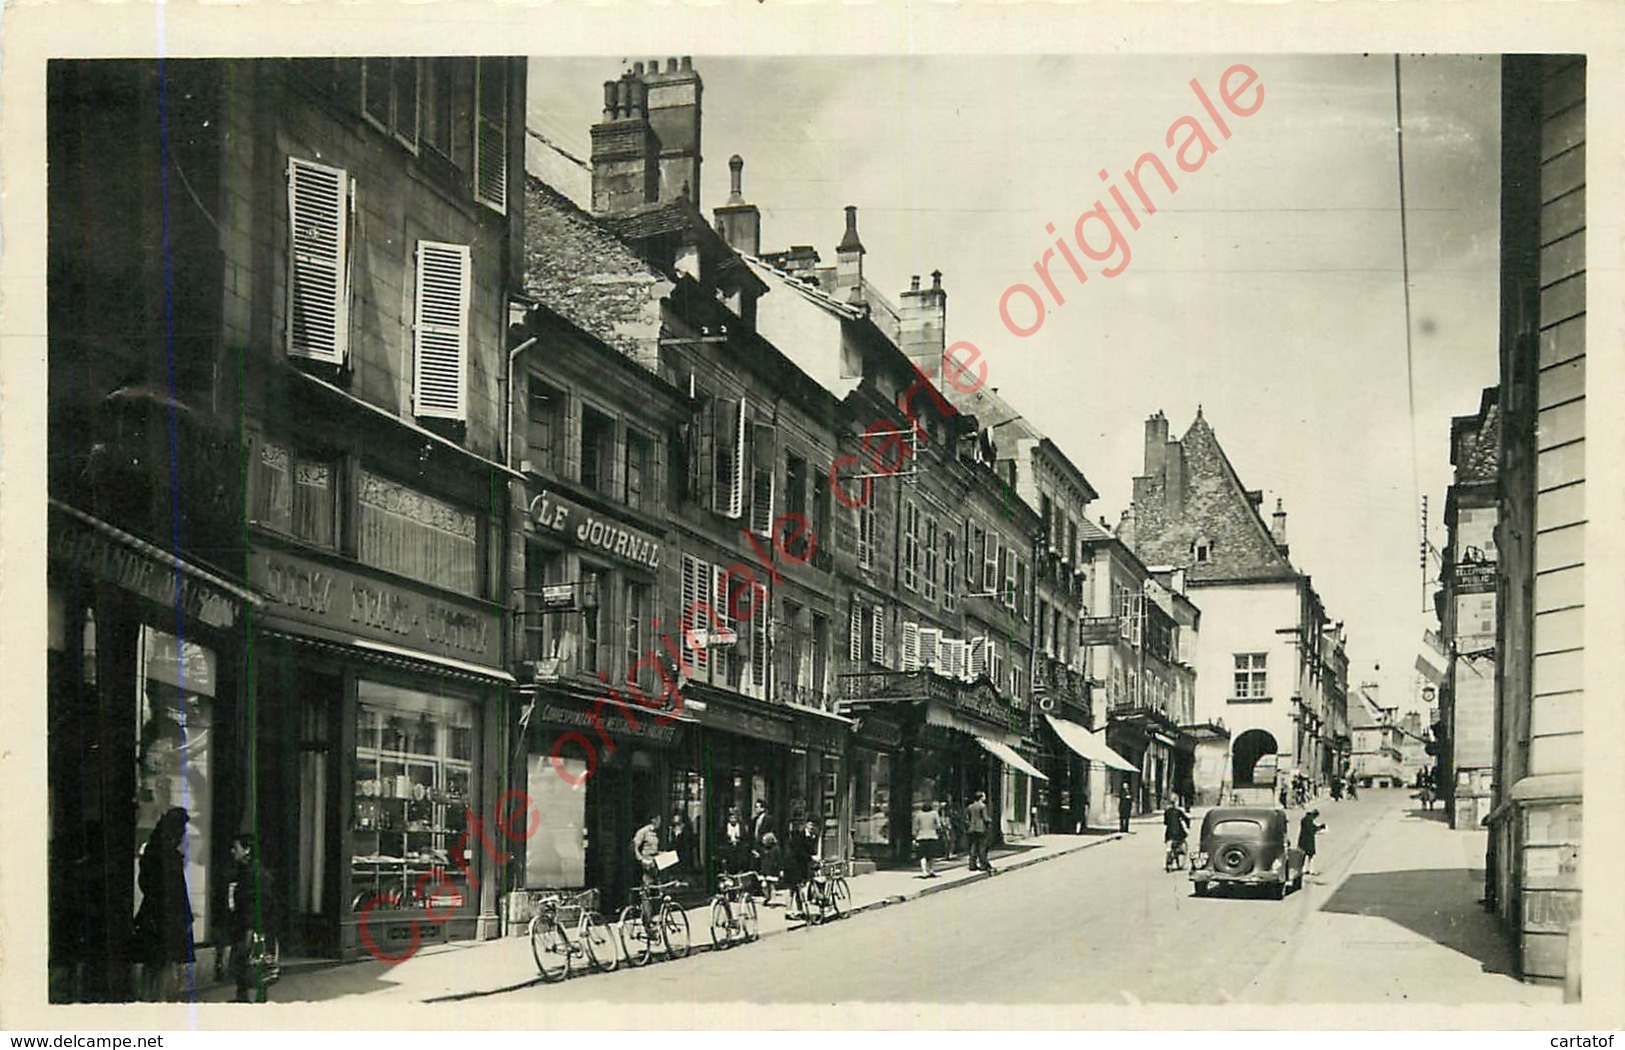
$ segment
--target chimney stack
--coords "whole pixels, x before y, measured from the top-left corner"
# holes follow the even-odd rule
[[[1167,418],[1160,409],[1147,419],[1145,426],[1143,476],[1154,477],[1162,474],[1169,430]]]
[[[920,276],[912,276],[910,289],[901,294],[899,310],[900,328],[900,349],[911,359],[924,375],[941,387],[941,359],[945,349],[946,311],[946,294],[942,287],[940,269],[932,272],[932,287],[922,290]]]
[[[691,60],[671,58],[663,73],[658,59],[637,62],[618,80],[604,84],[604,110],[601,122],[592,128],[593,213],[601,215],[627,211],[648,203],[672,201],[685,196],[697,203],[700,183],[701,78],[692,69]]]
[[[745,161],[737,154],[729,159],[730,177],[730,194],[726,204],[713,210],[717,231],[731,247],[740,253],[754,257],[760,255],[760,212],[754,205],[747,203],[742,193],[742,172]]]
[[[1287,515],[1283,508],[1282,500],[1278,497],[1276,507],[1272,517],[1271,534],[1276,545],[1284,551],[1287,547],[1286,525]]]
[[[845,232],[837,248],[837,256],[835,296],[837,300],[861,305],[864,301],[862,257],[866,252],[857,231],[857,207],[849,204],[845,209]]]

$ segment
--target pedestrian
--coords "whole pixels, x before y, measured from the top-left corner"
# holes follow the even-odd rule
[[[185,878],[186,859],[181,852],[190,818],[185,808],[173,807],[162,814],[141,852],[138,868],[138,886],[143,896],[134,919],[133,943],[137,960],[142,964],[141,983],[142,998],[147,1001],[170,1001],[180,997],[184,969],[194,962],[193,915]]]
[[[1287,783],[1283,781],[1280,787],[1279,794],[1279,799],[1281,808],[1286,809],[1289,804],[1289,788]]]
[[[938,809],[939,821],[939,831],[945,860],[952,861],[957,853],[957,840],[959,821],[958,811],[951,795],[945,795]]]
[[[760,842],[760,861],[761,891],[764,907],[782,906],[782,902],[774,901],[774,880],[782,879],[784,871],[784,851],[780,846],[776,835],[771,831],[764,834]]]
[[[812,857],[815,852],[814,838],[810,827],[811,821],[800,824],[793,824],[786,836],[783,884],[787,889],[795,911],[787,912],[786,918],[805,918],[807,913],[804,888],[811,875]]]
[[[1348,795],[1351,801],[1358,799],[1358,791],[1357,778],[1350,777],[1347,785]]]
[[[1130,816],[1132,811],[1133,799],[1129,784],[1126,780],[1122,783],[1118,801],[1119,825],[1120,833],[1128,833]]]
[[[761,844],[764,838],[773,831],[772,823],[768,811],[765,799],[757,798],[754,803],[754,813],[750,835],[755,866],[759,868],[761,857]]]
[[[227,888],[227,904],[232,942],[230,969],[236,983],[236,1002],[250,1003],[249,993],[253,989],[257,1003],[267,1002],[267,987],[279,977],[279,954],[276,936],[279,895],[272,875],[262,867],[258,854],[256,835],[243,833],[233,837],[230,849],[234,864],[231,880]]]
[[[661,818],[658,812],[650,815],[645,823],[635,835],[632,844],[635,861],[640,871],[642,888],[646,891],[657,883],[659,871],[657,857],[660,852],[660,834]],[[650,894],[646,892],[639,895],[641,912],[645,928],[652,926],[653,916]]]
[[[744,869],[750,850],[747,830],[744,824],[738,807],[734,806],[730,808],[722,835],[723,848],[721,860],[724,871],[728,873],[736,873]]]
[[[1181,809],[1176,800],[1171,800],[1163,814],[1167,852],[1165,856],[1165,871],[1172,871],[1184,863],[1190,823],[1190,816]]]
[[[693,866],[693,837],[690,833],[690,824],[680,805],[674,809],[668,825],[668,835],[667,844],[668,850],[677,854],[680,867],[685,870]]]
[[[969,867],[971,871],[982,870],[992,874],[993,870],[988,860],[988,840],[990,832],[985,792],[978,791],[966,811],[966,821],[970,852]]]
[[[934,862],[940,851],[939,818],[930,800],[923,800],[913,816],[913,840],[915,851],[920,863],[921,878],[933,878],[937,876],[934,870]]]
[[[1313,868],[1316,852],[1317,834],[1327,829],[1325,825],[1318,823],[1319,810],[1311,807],[1301,819],[1299,828],[1298,847],[1305,854],[1304,871],[1305,876],[1314,874]]]

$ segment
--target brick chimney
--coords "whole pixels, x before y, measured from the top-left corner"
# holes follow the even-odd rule
[[[932,272],[932,286],[922,290],[920,276],[913,276],[910,289],[901,294],[899,307],[901,350],[929,377],[940,382],[941,359],[945,348],[946,294],[942,286],[942,272],[938,270]]]
[[[626,211],[648,203],[670,201],[685,197],[699,205],[701,81],[688,58],[668,58],[663,72],[658,59],[636,63],[618,80],[604,83],[604,106],[601,121],[592,128],[592,211],[599,215]]]
[[[1169,431],[1168,421],[1161,410],[1147,418],[1145,426],[1143,475],[1150,477],[1155,477],[1163,472],[1164,460]]]
[[[658,171],[651,162],[657,151],[657,144],[647,116],[647,92],[641,76],[644,65],[640,62],[618,80],[604,82],[604,105],[601,121],[591,129],[592,153],[592,212],[601,215],[626,211],[654,200],[658,191]]]
[[[858,235],[856,206],[848,205],[845,209],[845,232],[837,248],[835,297],[838,301],[859,304],[864,303],[862,258],[866,251]]]
[[[730,179],[730,194],[726,204],[713,210],[717,230],[726,242],[737,251],[754,257],[760,255],[760,233],[761,221],[759,209],[746,201],[742,193],[742,175],[744,160],[737,154],[729,159]]]
[[[1286,527],[1287,515],[1284,510],[1282,501],[1279,497],[1272,517],[1271,534],[1276,546],[1284,553],[1288,550]]]

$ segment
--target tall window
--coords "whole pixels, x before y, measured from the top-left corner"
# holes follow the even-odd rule
[[[832,536],[832,510],[830,484],[818,483],[813,485],[813,515],[812,524],[815,530],[815,534],[821,542],[824,537]]]
[[[944,608],[949,611],[957,610],[957,599],[959,590],[958,543],[954,530],[944,530],[943,536],[944,548],[943,553],[944,563],[942,601]]]
[[[602,626],[602,600],[607,597],[601,586],[606,582],[606,574],[599,571],[583,568],[581,574],[580,595],[582,627],[579,671],[590,673],[609,669],[600,665]]]
[[[1234,678],[1235,682],[1234,699],[1260,699],[1268,697],[1267,684],[1266,653],[1238,653],[1234,655],[1235,665]]]
[[[532,469],[557,473],[562,470],[562,461],[566,399],[564,392],[533,378],[529,381],[527,395],[527,458]]]
[[[865,502],[858,508],[858,561],[861,568],[874,569],[875,529],[875,512],[872,502]]]
[[[466,111],[458,113],[456,103],[456,64],[461,60],[449,58],[436,58],[423,61],[423,71],[421,144],[429,147],[448,161],[453,157],[454,128],[468,126],[469,120]]]
[[[625,458],[625,501],[631,507],[641,509],[645,504],[646,496],[650,495],[652,477],[650,473],[652,444],[648,437],[638,432],[629,430],[627,436]]]
[[[912,591],[919,591],[920,531],[920,513],[918,505],[911,500],[904,503],[904,534],[903,583],[906,588]]]
[[[642,687],[649,686],[653,671],[647,664],[634,675],[632,671],[648,650],[648,639],[650,603],[650,586],[630,580],[626,583],[624,611],[626,664],[628,678]]]
[[[938,593],[938,525],[935,516],[928,516],[925,523],[923,595],[927,601],[935,601]]]
[[[814,613],[812,619],[812,692],[821,705],[826,699],[826,683],[830,627],[828,618],[820,614]]]
[[[262,441],[253,462],[251,482],[252,503],[251,516],[255,523],[315,546],[331,549],[335,546],[336,481],[333,463],[319,458],[302,456],[285,446]]]
[[[612,418],[589,407],[584,407],[582,414],[580,460],[580,481],[584,487],[610,495],[615,426]]]
[[[421,60],[414,58],[377,58],[362,60],[363,113],[370,122],[416,153],[419,134],[419,88]]]
[[[788,543],[786,549],[791,556],[805,559],[809,540],[807,534],[808,529],[814,530],[813,535],[822,536],[814,522],[807,518],[807,464],[804,459],[792,453],[786,455],[786,474],[785,511],[791,522],[785,525],[785,531],[795,536]]]

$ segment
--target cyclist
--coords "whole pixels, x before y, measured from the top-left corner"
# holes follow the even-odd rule
[[[662,817],[657,813],[653,813],[635,835],[632,843],[635,859],[641,871],[642,885],[646,890],[658,882],[658,868],[656,857],[660,851],[659,832]],[[639,895],[643,918],[646,928],[652,925],[653,917],[650,895],[646,893]]]
[[[1165,827],[1165,841],[1169,847],[1165,860],[1165,870],[1169,871],[1174,870],[1176,856],[1184,852],[1190,824],[1190,817],[1181,809],[1177,799],[1171,799],[1163,815]]]

